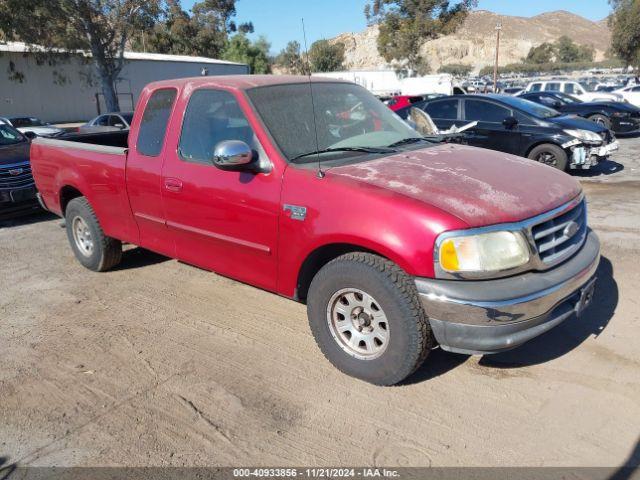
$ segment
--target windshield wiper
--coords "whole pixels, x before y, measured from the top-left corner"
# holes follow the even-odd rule
[[[291,161],[310,156],[334,152],[352,152],[375,153],[394,153],[396,150],[386,147],[335,147],[333,148],[328,148],[310,152],[298,155],[292,158]]]
[[[393,143],[388,146],[389,148],[410,144],[416,143],[421,141],[429,143],[433,143],[425,138],[419,137],[409,137]]]

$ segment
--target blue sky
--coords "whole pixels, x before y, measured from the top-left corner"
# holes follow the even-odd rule
[[[363,12],[365,0],[236,0],[237,20],[240,22],[249,20],[253,22],[257,35],[264,34],[271,41],[273,53],[280,51],[290,39],[302,42],[301,20],[304,16],[309,44],[321,38],[330,38],[342,32],[361,31],[366,27]],[[478,8],[509,15],[530,16],[553,10],[565,10],[576,13],[593,20],[599,20],[607,16],[610,10],[608,0],[480,0]],[[183,8],[188,9],[193,5],[194,0],[182,0]]]

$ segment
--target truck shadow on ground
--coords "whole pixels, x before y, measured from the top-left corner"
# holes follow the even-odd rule
[[[4,480],[9,478],[16,468],[16,464],[9,463],[9,458],[4,456],[0,456],[0,480]]]
[[[140,247],[132,247],[123,251],[121,261],[117,266],[112,269],[112,271],[130,270],[149,266],[169,261],[170,258],[145,249]]]
[[[7,228],[23,226],[29,225],[41,222],[51,221],[60,218],[55,215],[49,212],[42,210],[31,214],[19,216],[8,218],[0,218],[0,228]]]
[[[639,478],[635,475],[640,467],[640,438],[636,443],[625,463],[614,472],[609,478],[609,480],[628,480],[634,478]]]
[[[515,349],[499,354],[483,356],[479,363],[482,366],[498,368],[515,368],[540,364],[562,356],[576,348],[591,336],[597,337],[607,326],[614,314],[619,300],[618,286],[613,276],[613,266],[609,259],[602,256],[597,272],[596,294],[592,303],[580,318],[573,316],[553,329]]]

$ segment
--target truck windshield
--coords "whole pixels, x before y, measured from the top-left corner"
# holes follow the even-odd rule
[[[11,145],[21,143],[25,141],[25,137],[24,137],[16,130],[9,126],[5,124],[0,123],[0,146]]]
[[[350,83],[312,82],[259,87],[248,90],[247,94],[275,141],[289,161],[298,158],[307,161],[313,161],[314,157],[309,156],[312,152],[321,151],[332,156],[390,152],[388,147],[406,139],[420,137],[420,135],[364,88]],[[313,92],[313,104],[310,98]]]

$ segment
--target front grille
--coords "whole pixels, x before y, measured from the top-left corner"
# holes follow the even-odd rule
[[[34,185],[34,182],[29,162],[20,164],[0,166],[0,190],[15,190],[29,187]]]
[[[582,244],[586,238],[587,230],[587,224],[586,205],[584,199],[580,203],[570,210],[542,223],[535,225],[531,228],[531,232],[540,260],[547,265],[553,265],[559,263],[573,254]]]

